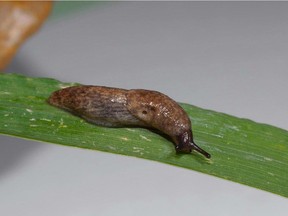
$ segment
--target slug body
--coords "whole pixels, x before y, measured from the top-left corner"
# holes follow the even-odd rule
[[[207,158],[210,158],[210,154],[203,150],[194,143],[191,128],[191,122],[185,111],[173,100],[160,92],[140,89],[125,90],[125,89],[114,88],[98,86],[82,86],[75,86],[66,88],[52,93],[48,100],[50,104],[68,111],[83,118],[89,122],[99,125],[111,127],[136,126],[154,128],[168,135],[173,141],[175,146],[176,152],[189,153],[193,150],[195,150],[202,154]]]

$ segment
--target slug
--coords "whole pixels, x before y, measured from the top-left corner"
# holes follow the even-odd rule
[[[177,153],[190,153],[193,149],[208,158],[212,156],[194,143],[191,127],[191,122],[185,111],[173,100],[167,96],[159,92],[141,89],[135,89],[129,90],[100,86],[89,86],[83,85],[81,86],[75,86],[66,88],[53,92],[47,101],[52,105],[68,111],[83,118],[87,121],[99,125],[109,127],[116,127],[133,126],[151,128],[157,129],[170,137],[175,145],[175,149]]]

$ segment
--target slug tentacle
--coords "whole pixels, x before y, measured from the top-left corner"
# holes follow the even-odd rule
[[[135,126],[155,128],[170,136],[175,146],[176,152],[189,153],[194,150],[202,154],[207,158],[210,158],[210,154],[202,149],[193,142],[193,137],[191,129],[191,122],[188,116],[181,106],[180,106],[173,100],[160,92],[140,89],[127,90],[123,89],[98,86],[73,86],[52,93],[48,100],[50,104],[73,113],[83,118],[88,121],[98,125],[112,127]]]
[[[210,154],[202,149],[193,141],[193,137],[191,129],[188,129],[190,130],[184,132],[178,136],[177,135],[176,143],[175,141],[176,145],[175,148],[177,153],[189,153],[193,151],[191,150],[194,150],[203,155],[207,158],[210,158],[211,156]]]
[[[207,152],[201,148],[197,145],[196,144],[193,140],[190,144],[191,144],[192,148],[193,149],[203,155],[207,158],[211,158],[211,155]]]

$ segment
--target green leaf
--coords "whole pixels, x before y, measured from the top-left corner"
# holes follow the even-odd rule
[[[0,133],[48,142],[126,155],[153,160],[194,170],[240,183],[288,197],[288,132],[272,126],[256,123],[250,120],[242,119],[221,113],[203,109],[187,104],[181,104],[192,120],[195,142],[201,147],[211,153],[212,157],[209,161],[197,153],[182,155],[176,155],[173,144],[163,136],[143,128],[108,128],[96,126],[88,123],[78,117],[49,105],[46,101],[50,94],[55,90],[73,85],[73,83],[63,83],[49,78],[31,78],[13,74],[2,74],[0,78]]]

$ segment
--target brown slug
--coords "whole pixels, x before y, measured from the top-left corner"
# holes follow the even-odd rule
[[[168,135],[174,143],[175,147],[177,153],[190,153],[193,149],[208,158],[212,156],[194,143],[191,127],[191,122],[185,111],[173,100],[160,92],[140,89],[125,90],[125,89],[114,88],[98,86],[86,86],[84,85],[65,88],[52,93],[48,100],[50,104],[68,111],[83,118],[89,122],[99,125],[111,127],[136,126],[154,128]]]

